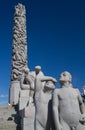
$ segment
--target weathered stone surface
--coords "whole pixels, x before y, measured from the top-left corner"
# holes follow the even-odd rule
[[[22,73],[22,69],[27,66],[27,44],[26,37],[27,39],[26,32],[26,13],[25,6],[21,5],[23,4],[17,4],[19,5],[15,6],[14,22],[13,35],[13,43],[12,47],[13,51],[12,56],[12,68],[11,79],[12,81],[17,80],[19,80],[20,76]]]
[[[13,36],[12,52],[12,63],[11,78],[10,92],[10,96],[9,101],[11,104],[16,104],[14,105],[18,104],[19,96],[20,86],[17,86],[15,81],[16,81],[19,82],[21,77],[23,68],[27,66],[27,42],[26,38],[27,40],[26,29],[26,13],[25,6],[21,5],[23,4],[19,4],[16,6],[15,7],[14,21]],[[15,82],[15,85],[14,83]]]
[[[9,99],[10,97],[10,102],[9,100],[10,104],[16,105],[17,103],[18,105],[19,100],[20,86],[20,82],[18,81],[11,81],[10,94]]]

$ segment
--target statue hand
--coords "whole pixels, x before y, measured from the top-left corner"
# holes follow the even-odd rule
[[[81,124],[85,125],[85,114],[82,114],[79,120],[79,121]]]

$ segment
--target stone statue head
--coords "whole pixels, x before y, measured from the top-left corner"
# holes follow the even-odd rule
[[[59,81],[60,83],[67,82],[71,83],[72,82],[72,78],[71,74],[67,71],[63,71],[65,72],[62,72],[59,78]]]
[[[47,81],[45,84],[45,85],[44,89],[49,90],[54,90],[55,88],[55,83],[52,81]]]
[[[35,73],[38,74],[41,70],[41,66],[35,66]]]

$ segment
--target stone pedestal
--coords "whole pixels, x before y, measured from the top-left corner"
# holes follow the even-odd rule
[[[17,105],[19,100],[19,96],[20,88],[20,82],[18,81],[12,81],[11,83],[10,92],[10,96],[9,103],[15,105]]]

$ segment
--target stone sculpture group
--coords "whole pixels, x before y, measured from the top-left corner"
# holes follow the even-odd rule
[[[66,71],[62,72],[59,78],[60,88],[56,88],[56,84],[57,80],[54,78],[49,76],[45,76],[43,72],[42,73],[41,68],[40,66],[36,66],[34,71],[30,71],[27,65],[27,52],[26,31],[26,15],[25,17],[26,12],[25,8],[22,4],[18,4],[15,8],[14,23],[13,46],[12,44],[13,49],[12,58],[12,69],[11,76],[10,97],[10,104],[14,105],[18,105],[19,113],[19,114],[21,118],[21,126],[22,130],[85,130],[85,106],[83,102],[82,98],[78,89],[73,88],[72,83],[72,77],[70,73]]]
[[[24,68],[24,73],[22,76],[20,84],[21,90],[29,91],[28,96],[27,103],[21,111],[20,115],[22,119],[23,124],[22,128],[24,128],[21,130],[28,130],[26,129],[33,130],[85,130],[85,107],[82,98],[78,89],[73,88],[72,83],[72,77],[70,73],[66,71],[65,71],[60,75],[59,80],[61,86],[62,87],[58,89],[55,87],[56,79],[52,77],[46,76],[42,73],[40,75],[40,66],[36,66],[35,73],[31,72],[30,72],[28,68]],[[36,74],[36,70],[38,70],[38,74]],[[28,124],[25,124],[25,122],[28,122]],[[20,104],[22,101],[19,102],[19,103]],[[31,125],[30,123],[31,120]]]

